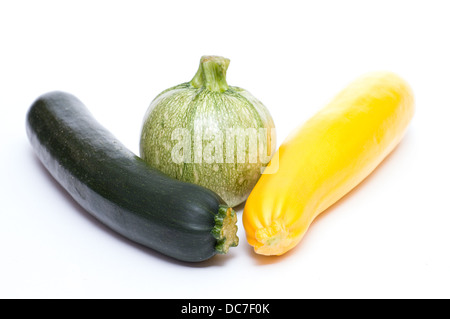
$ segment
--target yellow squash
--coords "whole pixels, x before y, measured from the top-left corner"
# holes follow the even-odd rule
[[[387,72],[377,72],[365,75],[352,83],[333,99],[329,104],[290,135],[282,144],[269,165],[277,172],[270,174],[263,174],[248,198],[244,209],[243,220],[248,242],[254,247],[256,253],[266,255],[279,255],[283,254],[298,244],[314,219],[322,212],[346,194],[373,171],[401,140],[414,113],[414,101],[412,92],[407,83],[395,74]]]

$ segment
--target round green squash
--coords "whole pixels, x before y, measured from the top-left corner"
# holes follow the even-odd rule
[[[144,118],[140,143],[140,155],[150,165],[177,179],[201,185],[214,191],[230,206],[235,206],[245,201],[274,153],[276,145],[276,138],[274,122],[269,112],[263,104],[247,91],[239,87],[229,86],[226,81],[226,73],[230,60],[225,58],[216,56],[202,56],[198,71],[192,80],[165,90],[153,100]]]

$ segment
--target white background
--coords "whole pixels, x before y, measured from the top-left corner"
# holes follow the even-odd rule
[[[0,197],[0,298],[65,298],[69,297],[110,298],[450,298],[450,293],[450,157],[449,152],[450,124],[450,6],[444,1],[261,1],[0,1]],[[142,119],[151,100],[162,90],[191,79],[196,71],[200,57],[208,54],[222,55],[231,59],[227,83],[248,89],[269,108],[277,125],[279,145],[289,132],[316,112],[353,79],[368,71],[387,70],[396,72],[409,82],[415,92],[416,114],[402,143],[369,178],[315,221],[302,242],[283,257],[258,257],[247,243],[241,221],[239,225],[240,245],[225,256],[217,256],[202,264],[188,264],[177,262],[134,244],[113,233],[85,213],[46,172],[36,158],[25,134],[25,115],[28,108],[39,95],[52,90],[64,90],[80,98],[99,121],[137,154]]]

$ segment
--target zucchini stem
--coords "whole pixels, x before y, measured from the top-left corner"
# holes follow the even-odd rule
[[[224,205],[220,205],[219,210],[215,218],[215,226],[211,232],[214,237],[217,241],[215,248],[216,251],[221,254],[226,254],[230,247],[235,247],[239,244],[239,239],[237,235],[237,216],[234,210],[230,207]]]
[[[196,88],[201,88],[203,87],[211,91],[218,92],[223,92],[228,90],[228,85],[226,81],[226,74],[230,61],[229,59],[223,57],[217,56],[203,56],[200,61],[200,64],[197,72],[194,77],[191,81],[190,84]]]

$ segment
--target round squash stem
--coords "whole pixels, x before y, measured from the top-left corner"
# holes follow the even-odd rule
[[[200,61],[200,65],[196,74],[190,83],[196,88],[200,88],[204,87],[210,91],[219,92],[223,92],[228,90],[228,85],[226,81],[226,74],[230,61],[229,59],[223,57],[217,56],[203,56]]]
[[[237,216],[234,210],[230,207],[224,205],[220,205],[219,211],[215,217],[215,225],[211,233],[217,241],[215,248],[216,251],[221,254],[226,254],[230,247],[235,247],[239,244],[239,239],[237,235]]]

